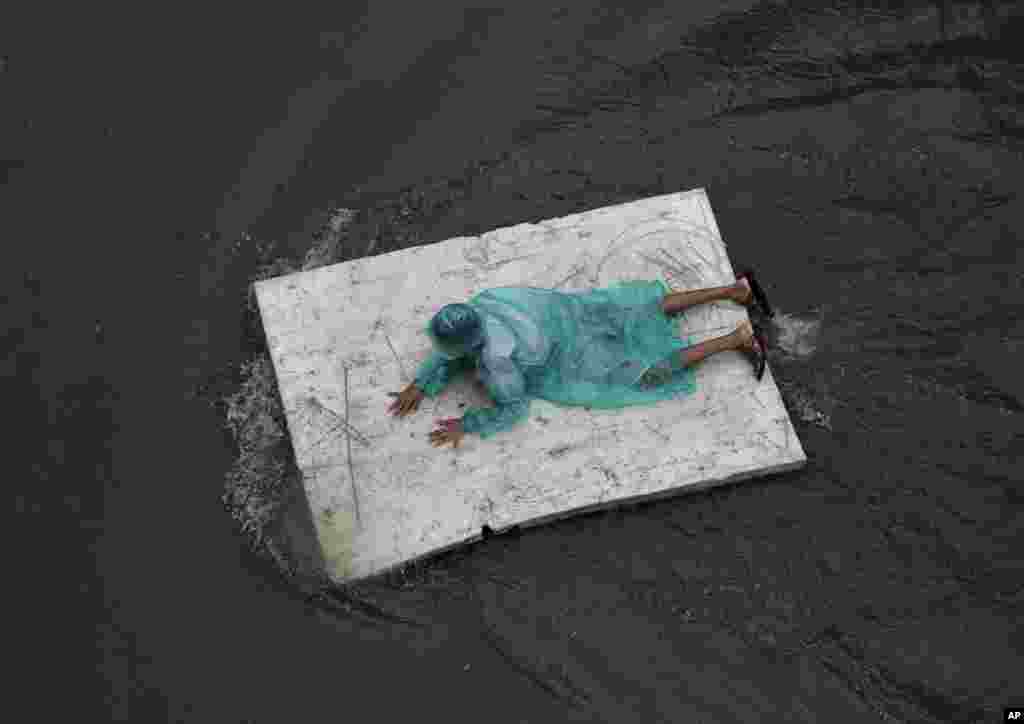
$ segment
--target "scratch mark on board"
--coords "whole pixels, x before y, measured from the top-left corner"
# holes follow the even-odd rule
[[[409,378],[405,368],[394,347],[388,335],[385,332],[384,337],[399,367],[400,372],[400,376],[403,382],[408,382]]]

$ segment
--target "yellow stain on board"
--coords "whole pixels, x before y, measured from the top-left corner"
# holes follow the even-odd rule
[[[354,515],[346,511],[338,511],[330,509],[324,509],[316,519],[318,535],[328,573],[337,580],[346,580],[352,576],[352,560],[353,552],[352,543],[356,528]]]

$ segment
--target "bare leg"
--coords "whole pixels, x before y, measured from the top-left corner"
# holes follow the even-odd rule
[[[745,321],[739,324],[734,332],[693,345],[680,351],[680,361],[683,367],[689,367],[694,365],[711,355],[724,351],[737,350],[753,351],[754,340],[752,327],[749,322]]]
[[[715,301],[732,300],[745,305],[750,301],[752,294],[749,284],[743,278],[732,285],[696,290],[673,292],[666,294],[662,302],[662,308],[666,315],[672,315],[677,314],[692,306]]]

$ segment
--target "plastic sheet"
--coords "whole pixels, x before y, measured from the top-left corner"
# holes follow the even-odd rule
[[[463,417],[464,429],[487,438],[526,419],[532,397],[556,403],[606,409],[651,404],[694,392],[696,386],[693,370],[680,366],[678,352],[689,344],[678,336],[676,324],[662,311],[661,302],[668,289],[661,281],[637,280],[579,292],[569,292],[531,287],[499,287],[483,291],[467,302],[482,320],[483,338],[463,347],[461,356],[453,356],[451,345],[436,351],[419,368],[415,382],[429,397],[438,394],[455,375],[475,367],[496,406],[492,409],[469,409]],[[433,318],[426,331],[437,344]]]

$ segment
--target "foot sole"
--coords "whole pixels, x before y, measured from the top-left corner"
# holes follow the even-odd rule
[[[757,279],[756,275],[752,269],[745,269],[740,273],[739,277],[744,277],[750,286],[753,300],[757,303],[767,317],[772,318],[776,315],[771,306],[763,289]]]
[[[754,339],[757,343],[754,349],[754,353],[756,357],[755,368],[755,377],[759,383],[762,379],[766,368],[767,344],[760,330],[755,325],[754,330]]]

